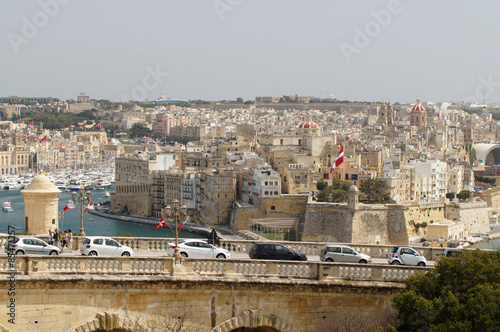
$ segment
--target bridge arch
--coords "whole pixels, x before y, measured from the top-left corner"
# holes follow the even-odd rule
[[[227,320],[214,327],[210,332],[230,332],[240,328],[251,328],[257,331],[268,332],[300,332],[293,325],[274,315],[266,315],[260,310],[249,310],[243,312],[241,316],[234,317]]]
[[[96,331],[115,331],[113,330],[122,331],[147,331],[146,326],[138,322],[138,320],[129,317],[125,317],[117,313],[110,313],[106,312],[104,313],[98,313],[95,318],[88,321],[70,330],[70,332],[76,332],[87,331],[91,332]]]

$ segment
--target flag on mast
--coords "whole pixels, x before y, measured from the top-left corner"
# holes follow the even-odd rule
[[[332,165],[330,172],[330,174],[332,173],[334,169],[342,164],[344,160],[344,148],[342,145],[341,149]]]
[[[189,219],[189,217],[187,217],[185,221],[180,225],[178,231],[180,231],[184,225]]]
[[[164,226],[167,226],[167,224],[163,218],[163,216],[157,225],[156,224],[156,229],[158,229]]]
[[[40,143],[47,140],[47,136],[46,135],[41,139],[40,139],[39,143],[40,141]]]
[[[69,209],[74,209],[76,208],[74,204],[72,203],[74,202],[69,201],[65,207],[63,209],[64,212]]]
[[[86,213],[90,208],[93,204],[93,201],[91,201],[85,208],[84,213]]]

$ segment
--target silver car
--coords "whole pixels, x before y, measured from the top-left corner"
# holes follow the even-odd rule
[[[192,239],[188,240],[179,240],[178,242],[180,255],[183,257],[198,258],[230,258],[230,253],[225,249],[219,248],[208,243],[202,240]],[[175,243],[169,243],[167,249],[167,254],[173,256],[175,249]]]
[[[133,250],[129,247],[121,244],[112,238],[99,236],[89,236],[84,239],[80,248],[80,252],[82,255],[95,256],[133,256]]]
[[[44,241],[40,239],[35,237],[25,236],[17,236],[10,239],[5,247],[5,253],[19,255],[31,255],[35,254],[42,255],[58,255],[62,253],[62,249],[56,246],[50,245]]]
[[[333,262],[356,263],[362,263],[364,264],[372,262],[372,258],[365,254],[359,253],[347,245],[333,244],[331,245],[326,245],[321,249],[320,256],[320,261]]]

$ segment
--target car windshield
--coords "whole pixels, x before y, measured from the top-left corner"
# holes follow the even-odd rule
[[[396,253],[399,247],[393,247],[391,251],[391,253]]]

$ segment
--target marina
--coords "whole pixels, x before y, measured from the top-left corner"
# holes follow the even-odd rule
[[[133,222],[117,219],[107,218],[96,214],[84,213],[84,227],[86,235],[91,236],[101,235],[106,236],[123,236],[146,237],[163,237],[174,238],[174,233],[167,227],[156,229],[155,222],[148,224]],[[8,233],[9,227],[14,227],[17,233],[22,233],[24,230],[24,198],[20,190],[0,190],[0,202],[10,202],[11,206],[13,210],[7,213],[2,211],[2,217],[0,221],[0,233]],[[80,228],[80,217],[78,209],[70,209],[63,213],[64,207],[71,198],[71,191],[62,191],[59,197],[58,209],[59,211],[59,230],[64,230],[71,229],[73,233],[77,233]],[[95,205],[100,205],[109,200],[104,191],[90,189]],[[185,231],[181,231],[180,237],[192,238],[205,237],[195,233]],[[114,191],[114,185],[110,186],[108,194]]]

